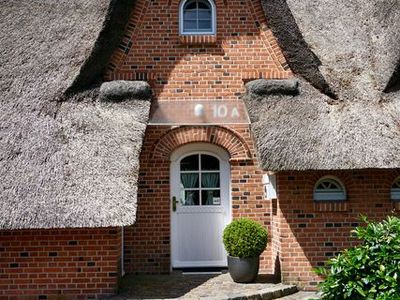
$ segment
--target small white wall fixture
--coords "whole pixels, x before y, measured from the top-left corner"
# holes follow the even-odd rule
[[[267,200],[277,199],[276,179],[276,175],[272,174],[264,174],[263,177],[264,197]]]

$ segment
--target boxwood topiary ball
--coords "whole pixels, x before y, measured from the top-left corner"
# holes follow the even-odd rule
[[[230,256],[242,258],[254,257],[258,257],[265,249],[267,242],[268,235],[266,229],[260,224],[252,220],[243,218],[232,221],[225,229],[223,235],[223,240],[226,250]]]

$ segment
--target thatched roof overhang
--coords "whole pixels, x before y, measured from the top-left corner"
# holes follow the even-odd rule
[[[399,85],[400,31],[400,2],[396,0],[383,0],[370,2],[361,0],[316,1],[280,0],[263,0],[264,9],[270,26],[283,50],[290,66],[300,80],[299,94],[294,96],[283,93],[261,93],[254,88],[254,83],[248,85],[248,93],[245,97],[262,166],[266,170],[276,171],[289,170],[314,170],[396,168],[400,168],[400,98]]]
[[[113,49],[117,47],[126,21],[134,4],[134,0],[64,0],[60,1],[44,0],[0,0],[0,21],[2,29],[0,36],[0,141],[0,229],[87,227],[106,227],[130,225],[135,222],[137,184],[139,164],[138,160],[150,107],[148,87],[145,83],[132,83],[135,87],[126,89],[129,84],[121,83],[125,91],[122,96],[116,98],[100,97],[99,80]]]

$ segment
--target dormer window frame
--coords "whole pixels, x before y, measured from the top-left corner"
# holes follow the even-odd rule
[[[347,195],[345,187],[343,183],[337,178],[333,176],[324,176],[318,180],[314,187],[313,198],[315,202],[341,202],[347,200]],[[324,188],[320,188],[321,185],[326,187]],[[336,186],[338,188],[332,188],[332,186]]]
[[[394,202],[400,202],[400,177],[397,177],[394,181],[391,187],[391,200]]]
[[[179,34],[185,36],[189,36],[194,35],[198,36],[205,35],[216,35],[217,28],[217,24],[216,7],[215,2],[212,0],[182,0],[179,7]],[[191,2],[200,3],[198,2],[206,3],[210,6],[211,12],[211,30],[207,31],[193,31],[185,30],[184,25],[184,21],[185,7]]]

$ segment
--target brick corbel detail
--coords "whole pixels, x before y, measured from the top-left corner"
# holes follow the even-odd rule
[[[230,129],[224,127],[214,126],[184,126],[172,129],[162,136],[154,145],[152,153],[153,153],[153,158],[158,159],[168,159],[173,151],[179,147],[191,143],[200,143],[198,142],[210,143],[221,147],[229,153],[231,161],[246,161],[252,159],[248,145],[246,143],[237,133]]]
[[[215,44],[217,41],[217,36],[215,35],[180,35],[179,38],[181,44],[195,45],[210,44]]]

